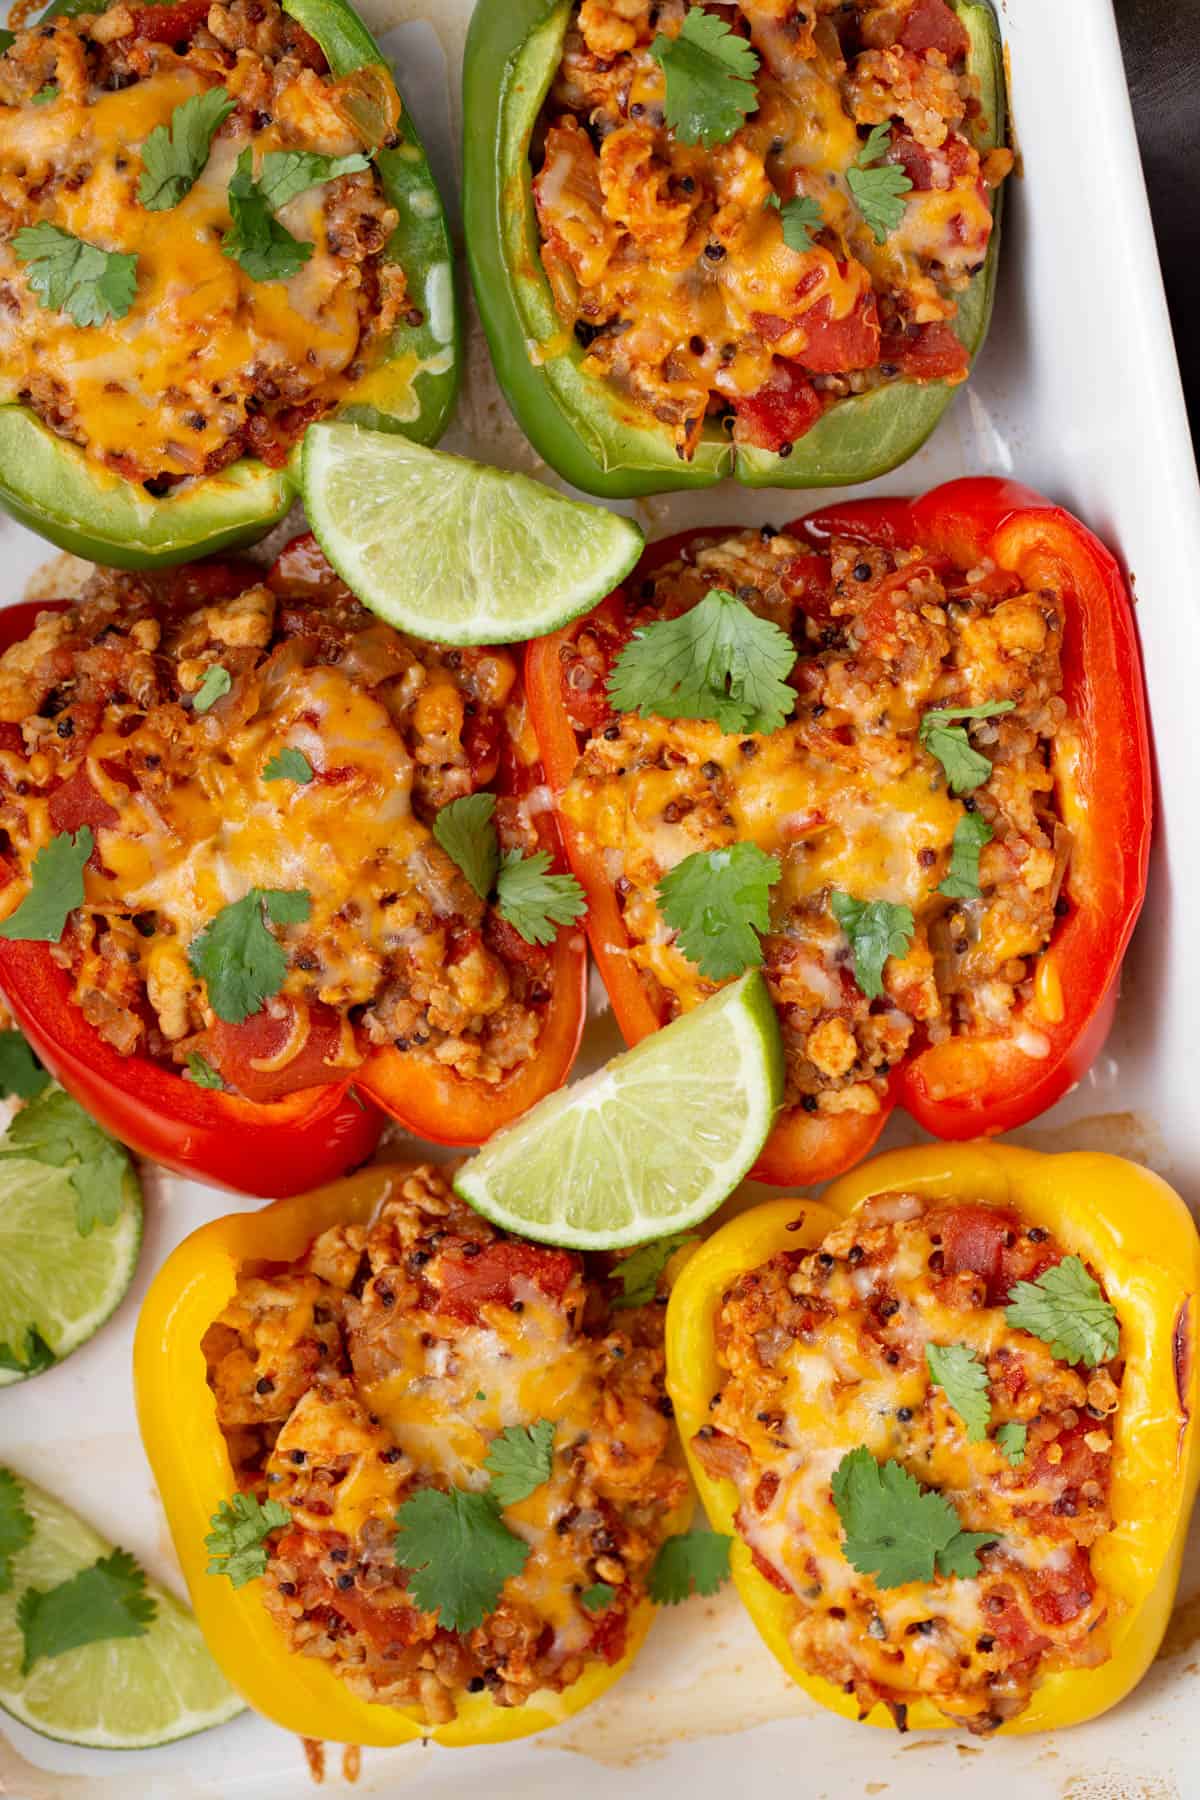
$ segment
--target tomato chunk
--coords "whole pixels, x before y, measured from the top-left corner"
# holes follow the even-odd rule
[[[860,297],[853,311],[840,318],[834,319],[832,301],[829,296],[823,297],[802,320],[807,342],[802,357],[804,369],[814,373],[832,373],[874,367],[879,360],[880,328],[875,297],[870,293]]]
[[[940,1235],[944,1274],[951,1276],[967,1270],[982,1276],[987,1286],[986,1304],[993,1306],[1003,1303],[1017,1280],[1031,1280],[1060,1260],[1060,1254],[1044,1243],[1031,1244],[1023,1235],[1021,1220],[1008,1209],[966,1204],[932,1213],[928,1222],[932,1234]]]
[[[903,168],[916,191],[949,190],[959,178],[971,172],[973,157],[971,146],[956,134],[951,133],[940,148],[931,148],[921,144],[907,132],[894,132],[887,160]]]
[[[938,50],[951,62],[968,55],[970,40],[965,28],[944,0],[915,0],[901,29],[898,41],[903,48],[916,53]]]
[[[882,363],[894,365],[906,376],[915,380],[943,379],[954,383],[966,378],[970,366],[969,354],[948,321],[936,321],[927,324],[910,326],[884,335],[880,342],[879,358]]]
[[[565,1251],[546,1249],[515,1241],[501,1240],[482,1246],[475,1255],[468,1254],[465,1247],[448,1249],[439,1262],[440,1291],[436,1310],[470,1324],[479,1322],[479,1309],[486,1304],[509,1306],[519,1297],[515,1291],[516,1283],[531,1283],[553,1302],[561,1301],[577,1270],[576,1259]]]
[[[172,5],[139,7],[133,10],[134,36],[160,43],[173,43],[189,41],[197,28],[208,18],[209,0],[178,0]]]
[[[254,1102],[269,1102],[300,1090],[345,1079],[348,1071],[329,1062],[341,1050],[342,1032],[338,1014],[320,1004],[309,1006],[308,1034],[298,1053],[278,1069],[255,1068],[254,1063],[274,1059],[284,1048],[293,1029],[293,1015],[289,1007],[279,1018],[264,1009],[239,1023],[218,1020],[198,1039],[198,1049],[214,1066],[229,1086]]]
[[[738,400],[736,404],[737,421],[735,436],[738,440],[777,454],[805,435],[818,420],[823,409],[821,400],[799,364],[777,358],[769,381],[755,394]]]
[[[94,829],[115,826],[119,818],[118,812],[94,787],[86,771],[80,768],[50,796],[48,804],[49,819],[56,833],[70,832],[73,836],[84,824]]]

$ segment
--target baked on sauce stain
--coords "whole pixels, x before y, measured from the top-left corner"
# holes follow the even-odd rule
[[[313,1784],[320,1785],[324,1782],[326,1771],[326,1747],[324,1741],[302,1737],[301,1742]],[[361,1772],[361,1747],[356,1745],[344,1745],[342,1757],[342,1779],[348,1786],[356,1783]]]

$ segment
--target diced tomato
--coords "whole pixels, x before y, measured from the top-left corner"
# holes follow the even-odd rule
[[[937,50],[942,52],[950,63],[967,56],[970,46],[970,39],[965,28],[944,0],[915,0],[901,29],[898,41],[903,48],[916,53]]]
[[[306,533],[295,538],[284,547],[268,573],[267,584],[277,594],[300,598],[317,596],[337,580],[313,533]]]
[[[1031,1483],[1058,1489],[1058,1515],[1053,1504],[1037,1509],[1037,1517],[1044,1522],[1044,1527],[1052,1531],[1055,1516],[1069,1516],[1088,1511],[1081,1492],[1085,1484],[1095,1484],[1103,1488],[1108,1478],[1111,1458],[1090,1448],[1085,1440],[1095,1428],[1095,1422],[1082,1417],[1073,1428],[1041,1446],[1029,1477]],[[1052,1461],[1050,1453],[1053,1448],[1059,1460]]]
[[[213,1064],[228,1085],[252,1101],[268,1102],[303,1089],[345,1079],[346,1070],[327,1061],[341,1050],[342,1036],[339,1016],[331,1009],[316,1003],[310,1007],[308,1036],[299,1052],[279,1069],[265,1070],[253,1067],[253,1062],[268,1060],[281,1053],[293,1028],[290,1009],[280,1018],[264,1009],[239,1023],[217,1020],[196,1043],[200,1054]]]
[[[610,1607],[601,1616],[594,1628],[589,1643],[589,1648],[610,1665],[617,1663],[625,1653],[628,1619],[620,1608]]]
[[[776,358],[768,382],[756,394],[737,400],[735,436],[738,440],[775,453],[782,451],[804,436],[818,420],[823,410],[821,399],[798,363]]]
[[[1003,1303],[1016,1281],[1033,1279],[1060,1260],[1060,1253],[1044,1244],[1032,1244],[1022,1238],[1022,1224],[1010,1210],[979,1205],[960,1205],[930,1214],[929,1230],[941,1238],[943,1274],[952,1275],[969,1270],[982,1276],[987,1286],[986,1304],[994,1306]]]
[[[902,167],[917,191],[945,190],[953,186],[956,180],[971,171],[974,154],[970,145],[957,134],[950,134],[941,147],[935,149],[922,145],[907,132],[894,130],[887,160]]]
[[[1042,1566],[1027,1576],[1035,1613],[1049,1625],[1060,1626],[1076,1618],[1091,1606],[1095,1592],[1095,1583],[1088,1556],[1084,1550],[1075,1547],[1065,1567]]]
[[[262,580],[261,568],[247,559],[210,560],[184,565],[169,570],[153,578],[174,605],[191,608],[198,604],[236,597]]]
[[[1006,1585],[989,1588],[986,1601],[986,1633],[1017,1658],[1022,1660],[1036,1656],[1049,1647],[1049,1641],[1030,1624],[1012,1592]]]
[[[880,341],[879,362],[894,365],[908,378],[916,380],[942,379],[954,382],[964,379],[969,371],[970,361],[967,350],[948,321],[937,321],[926,324],[915,325],[885,334]]]
[[[383,1653],[391,1646],[410,1646],[420,1641],[424,1633],[421,1615],[415,1607],[405,1602],[394,1607],[383,1608],[369,1604],[363,1594],[354,1587],[341,1590],[321,1572],[319,1556],[310,1548],[310,1540],[301,1532],[292,1530],[279,1539],[274,1555],[297,1569],[303,1586],[315,1580],[325,1588],[324,1604],[372,1642]]]
[[[23,733],[20,725],[13,722],[0,722],[0,750],[19,755],[24,754],[24,742]]]
[[[792,1591],[787,1581],[763,1555],[751,1545],[751,1559],[756,1570],[767,1582],[783,1594],[790,1595]]]
[[[832,300],[827,294],[802,319],[806,342],[801,359],[804,369],[811,373],[832,373],[874,367],[879,360],[880,328],[874,293],[863,294],[850,314],[834,319]]]
[[[480,708],[476,706],[473,711],[468,711],[463,724],[462,741],[474,782],[479,788],[493,781],[499,766],[502,745],[505,736],[502,717],[497,709],[490,707]]]
[[[493,909],[489,908],[485,920],[482,934],[484,943],[508,964],[548,974],[550,961],[550,947],[527,942],[514,927]]]
[[[180,43],[188,41],[200,25],[206,21],[209,10],[209,0],[178,0],[172,5],[138,7],[133,10],[133,36],[161,43]]]
[[[48,806],[49,821],[56,833],[68,832],[74,835],[84,824],[94,829],[115,826],[119,818],[118,812],[95,788],[85,770],[81,768],[50,795]]]
[[[551,1301],[560,1302],[577,1272],[577,1260],[566,1251],[546,1249],[522,1242],[503,1240],[484,1245],[472,1256],[462,1247],[448,1248],[438,1264],[439,1291],[435,1309],[469,1324],[479,1323],[479,1309],[485,1304],[512,1306],[518,1282],[536,1286]]]

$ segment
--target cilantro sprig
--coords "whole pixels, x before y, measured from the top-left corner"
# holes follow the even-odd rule
[[[922,1488],[909,1471],[893,1459],[879,1463],[867,1447],[860,1446],[843,1457],[832,1477],[833,1500],[843,1529],[843,1555],[859,1573],[872,1575],[881,1590],[915,1581],[932,1582],[936,1570],[944,1576],[973,1577],[979,1573],[978,1551],[996,1542],[996,1534],[963,1532],[955,1507],[938,1492]]]
[[[262,1504],[253,1494],[238,1492],[222,1502],[209,1521],[213,1528],[203,1541],[210,1555],[206,1573],[227,1576],[235,1589],[265,1574],[269,1555],[266,1541],[272,1533],[291,1523],[291,1512],[281,1503],[272,1499]]]
[[[478,897],[486,901],[494,895],[497,910],[527,943],[546,944],[554,941],[557,926],[572,924],[586,909],[586,901],[578,882],[569,874],[550,873],[551,856],[542,850],[526,857],[517,848],[501,854],[494,818],[495,796],[483,791],[458,798],[440,808],[431,828],[436,842],[456,864]]]
[[[961,1344],[942,1345],[926,1344],[926,1361],[931,1381],[943,1390],[950,1405],[963,1421],[968,1442],[981,1442],[986,1438],[991,1416],[990,1390],[986,1367],[969,1347]]]
[[[22,1676],[27,1676],[38,1660],[48,1660],[88,1644],[144,1636],[156,1614],[156,1603],[145,1591],[146,1575],[130,1554],[119,1548],[50,1589],[26,1588],[17,1604],[16,1619],[23,1638]]]
[[[1078,1256],[1071,1255],[1047,1270],[1033,1282],[1019,1281],[1011,1290],[1005,1312],[1006,1321],[1011,1328],[1023,1330],[1047,1343],[1053,1356],[1072,1364],[1082,1363],[1093,1367],[1117,1355],[1119,1344],[1119,1323],[1116,1311]]]
[[[145,209],[155,211],[173,209],[186,196],[206,166],[214,136],[236,106],[225,88],[219,85],[186,100],[174,108],[169,121],[150,132],[142,146],[143,172],[138,185],[138,200]]]
[[[661,1278],[670,1260],[679,1249],[697,1240],[694,1232],[679,1232],[645,1244],[634,1250],[613,1267],[612,1277],[621,1283],[622,1292],[612,1303],[614,1310],[630,1309],[648,1304],[655,1298]]]
[[[675,1605],[684,1602],[694,1593],[704,1596],[713,1596],[729,1577],[729,1557],[732,1541],[728,1535],[704,1529],[693,1529],[686,1533],[669,1536],[660,1547],[648,1576],[647,1589],[650,1598],[658,1605]]]
[[[551,1476],[553,1468],[555,1427],[552,1420],[542,1419],[529,1426],[510,1426],[501,1431],[492,1441],[484,1463],[490,1477],[490,1492],[501,1508],[513,1505],[527,1498]]]
[[[304,191],[342,176],[367,170],[370,165],[367,157],[359,153],[337,157],[309,151],[269,151],[263,157],[258,177],[258,186],[272,212],[276,212]]]
[[[801,195],[782,202],[777,194],[772,194],[766,203],[775,207],[780,213],[783,238],[786,246],[798,254],[804,254],[813,248],[813,233],[823,228],[824,218],[820,205],[811,195]]]
[[[263,780],[270,782],[286,780],[302,785],[310,784],[314,778],[314,771],[307,757],[299,750],[289,746],[281,749],[266,762],[263,771]]]
[[[0,1032],[0,1095],[28,1100],[34,1098],[45,1089],[50,1080],[49,1074],[43,1069],[21,1032],[12,1028]]]
[[[287,972],[287,959],[282,947],[268,928],[268,921],[278,926],[307,921],[312,906],[306,890],[268,890],[252,888],[243,898],[224,907],[193,941],[188,950],[188,960],[194,974],[205,981],[210,1004],[220,1019],[237,1024],[260,1010],[265,1001],[280,991]]]
[[[223,253],[236,261],[245,273],[256,282],[286,281],[296,274],[313,255],[314,244],[299,241],[275,219],[269,200],[253,173],[253,154],[248,145],[240,154],[227,191],[227,197],[232,224],[222,241]]]
[[[194,714],[201,715],[207,713],[216,702],[228,694],[232,687],[232,679],[227,669],[219,664],[214,664],[207,669],[192,698],[192,709]]]
[[[891,130],[888,124],[879,124],[873,128],[846,174],[847,184],[863,218],[878,244],[882,244],[904,218],[905,198],[914,185],[902,167],[881,161],[891,149]]]
[[[24,1492],[16,1477],[7,1469],[0,1466],[0,1594],[10,1591],[13,1584],[13,1558],[31,1542],[34,1530],[34,1522],[24,1503]]]
[[[701,718],[715,720],[725,733],[769,733],[779,728],[794,709],[797,693],[786,681],[796,661],[795,645],[779,626],[754,614],[743,602],[727,590],[713,589],[695,606],[676,618],[640,627],[616,661],[607,681],[608,695],[617,710],[667,718]]]
[[[956,824],[947,874],[938,885],[938,892],[951,899],[980,898],[979,863],[981,849],[992,840],[994,834],[989,824],[979,813],[966,813]]]
[[[770,889],[781,877],[781,863],[751,843],[739,842],[726,848],[691,853],[662,877],[656,892],[663,920],[677,935],[679,946],[707,979],[724,980],[764,961],[760,935],[768,930]]]
[[[1028,1427],[1022,1422],[1010,1421],[1000,1425],[995,1434],[995,1443],[1012,1467],[1019,1467],[1025,1459],[1028,1434]]]
[[[52,1086],[31,1100],[11,1121],[0,1148],[0,1160],[30,1160],[66,1170],[76,1197],[76,1224],[79,1235],[87,1237],[95,1227],[115,1224],[123,1205],[125,1178],[132,1168],[126,1150],[112,1138],[65,1091]]]
[[[16,257],[26,265],[28,282],[43,309],[66,312],[78,327],[86,327],[125,317],[132,306],[136,290],[137,255],[107,251],[78,238],[47,221],[18,229],[11,241]]]
[[[855,979],[862,993],[869,998],[877,998],[883,994],[883,969],[889,957],[907,957],[915,929],[913,914],[908,907],[882,900],[860,901],[846,893],[835,891],[831,896],[831,907],[835,918],[851,943]]]
[[[203,1056],[196,1052],[188,1052],[186,1059],[186,1069],[183,1078],[204,1089],[216,1091],[224,1090],[225,1082],[219,1073]]]
[[[661,33],[652,41],[650,53],[663,70],[666,86],[665,121],[680,142],[709,148],[732,137],[759,104],[754,78],[759,65],[758,55],[747,41],[733,34],[728,21],[695,5],[687,14],[679,34],[673,38]]]
[[[597,1582],[580,1593],[580,1601],[585,1610],[591,1613],[597,1613],[606,1610],[616,1597],[616,1591],[609,1583]]]
[[[66,832],[55,835],[36,853],[30,871],[30,890],[11,914],[0,923],[0,938],[16,941],[60,942],[70,913],[84,904],[83,870],[94,848],[94,837],[90,827],[84,824],[74,836]]]
[[[57,1358],[35,1325],[25,1327],[23,1346],[0,1342],[0,1369],[28,1378],[45,1371],[56,1364]]]
[[[942,765],[952,792],[959,796],[972,792],[989,778],[993,767],[990,760],[971,746],[966,728],[954,721],[988,719],[1010,713],[1016,702],[1003,700],[962,708],[933,708],[923,714],[919,730],[919,741]]]

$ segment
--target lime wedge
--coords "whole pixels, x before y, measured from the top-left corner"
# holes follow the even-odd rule
[[[131,1166],[124,1179],[124,1202],[113,1225],[96,1225],[85,1238],[77,1230],[77,1198],[68,1170],[24,1158],[0,1159],[0,1387],[20,1381],[50,1365],[46,1349],[59,1361],[84,1344],[115,1311],[134,1276],[141,1241],[143,1217],[140,1186]]]
[[[305,433],[301,467],[302,493],[309,522],[330,563],[365,605],[396,627],[420,637],[455,644],[510,642],[547,634],[596,604],[621,582],[639,558],[645,539],[633,522],[607,509],[567,499],[530,478],[423,448],[398,435],[340,422],[315,424]]]
[[[459,1173],[454,1184],[460,1195],[498,1226],[536,1240],[578,1249],[612,1249],[632,1245],[695,1225],[718,1207],[752,1166],[768,1135],[783,1097],[783,1053],[777,1020],[762,974],[754,970],[590,1076],[538,1103],[520,1122],[495,1136]]]
[[[55,1498],[17,1474],[22,1503],[35,1524],[31,1540],[11,1557],[12,1582],[0,1596],[0,1707],[39,1734],[63,1741],[103,1749],[137,1749],[163,1744],[224,1722],[243,1710],[243,1704],[220,1673],[190,1612],[157,1583],[147,1580],[146,1591],[156,1602],[157,1612],[144,1635],[92,1643],[34,1663],[28,1677],[21,1676],[24,1642],[17,1615],[20,1598],[28,1588],[52,1589],[111,1552],[113,1547]]]

